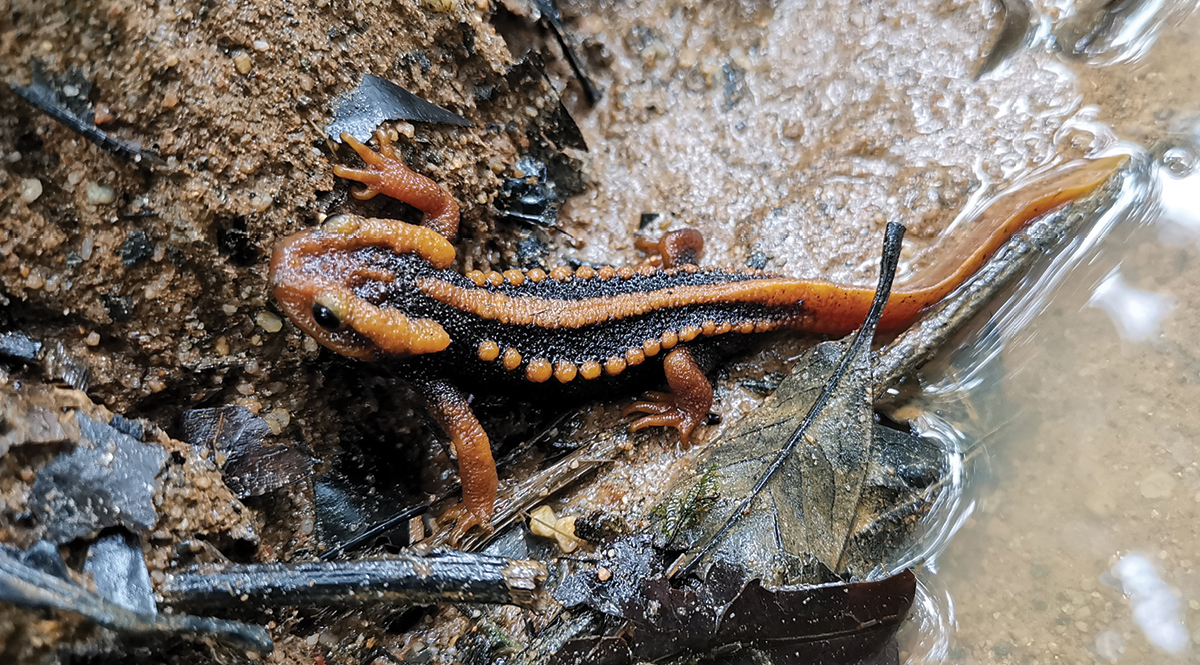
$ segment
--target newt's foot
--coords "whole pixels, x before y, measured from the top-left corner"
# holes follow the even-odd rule
[[[707,419],[707,408],[699,412],[689,408],[673,393],[650,391],[643,396],[643,400],[635,402],[624,409],[621,415],[626,416],[636,413],[651,414],[639,418],[630,425],[630,431],[636,432],[647,427],[657,426],[674,427],[679,431],[681,443],[685,446],[690,445],[690,435],[696,426]]]
[[[393,148],[385,133],[381,131],[376,134],[380,149],[376,152],[347,133],[341,134],[341,140],[351,146],[366,163],[366,168],[358,169],[335,165],[333,171],[336,176],[362,183],[366,187],[351,192],[354,197],[361,200],[370,199],[380,193],[408,204],[422,211],[424,215],[422,225],[431,228],[451,242],[455,239],[459,222],[459,206],[447,190],[429,178],[411,170]]]
[[[648,255],[647,263],[651,265],[660,265],[665,268],[674,268],[686,265],[697,265],[703,250],[704,242],[702,234],[698,231],[693,229],[682,229],[665,233],[658,241],[653,242],[641,237],[635,239],[635,246]]]
[[[491,515],[469,510],[461,503],[444,512],[439,518],[440,521],[456,520],[456,524],[449,537],[449,543],[452,547],[456,547],[463,536],[476,526],[483,528],[486,534],[490,534],[494,529],[491,520]]]

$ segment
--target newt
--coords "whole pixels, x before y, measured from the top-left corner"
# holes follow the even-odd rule
[[[669,233],[656,243],[641,243],[660,257],[639,267],[588,267],[458,273],[453,268],[460,208],[448,191],[432,180],[409,169],[381,133],[377,152],[347,135],[341,137],[364,159],[365,169],[334,166],[334,174],[366,185],[352,193],[360,200],[383,194],[414,206],[424,214],[421,225],[346,214],[331,216],[321,226],[286,237],[274,250],[269,274],[274,296],[287,316],[302,330],[340,355],[360,360],[407,359],[405,376],[426,399],[430,413],[450,439],[462,482],[463,500],[451,513],[457,518],[453,542],[474,526],[490,527],[498,481],[488,438],[461,387],[477,391],[519,390],[530,398],[611,391],[647,370],[664,374],[670,392],[651,392],[625,410],[645,415],[632,422],[631,431],[657,425],[676,428],[685,446],[695,427],[706,419],[714,396],[704,368],[748,336],[782,329],[824,335],[847,335],[861,324],[870,306],[875,289],[783,276],[760,270],[698,267],[704,239],[694,229]],[[976,271],[1006,240],[1031,221],[1096,189],[1121,167],[1123,157],[1075,161],[1030,184],[1002,195],[932,265],[894,289],[879,326],[884,331],[902,330]]]

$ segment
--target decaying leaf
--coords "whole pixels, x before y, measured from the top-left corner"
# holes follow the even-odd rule
[[[903,229],[889,228],[881,276],[872,313],[857,334],[845,340],[818,344],[802,358],[794,372],[779,385],[771,405],[746,417],[702,456],[696,468],[715,468],[723,479],[719,497],[703,519],[680,533],[672,548],[689,550],[687,569],[707,568],[716,559],[747,567],[752,577],[773,585],[829,581],[824,572],[847,573],[841,557],[858,515],[858,506],[871,461],[875,429],[871,392],[872,380],[870,346],[876,321],[889,292]],[[667,495],[666,506],[694,493],[707,474],[683,480]]]

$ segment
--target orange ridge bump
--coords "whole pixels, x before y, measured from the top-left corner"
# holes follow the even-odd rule
[[[588,380],[597,378],[601,375],[602,367],[598,361],[592,360],[588,360],[581,364],[579,371],[579,375]]]
[[[510,347],[504,351],[502,358],[502,364],[505,369],[511,371],[520,366],[522,360],[522,356],[517,349]]]
[[[550,362],[543,358],[536,358],[528,363],[526,370],[526,379],[535,383],[541,383],[547,381],[552,375],[552,366]]]
[[[567,361],[561,361],[555,364],[554,374],[555,378],[561,383],[567,383],[573,380],[576,376],[578,372],[578,368],[573,362]]]
[[[644,362],[646,356],[644,351],[640,348],[630,348],[625,353],[625,360],[628,366],[637,366]]]
[[[499,355],[499,346],[495,341],[489,340],[485,340],[478,345],[478,355],[479,359],[485,362],[493,362]]]

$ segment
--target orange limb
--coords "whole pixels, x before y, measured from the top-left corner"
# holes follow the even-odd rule
[[[431,415],[445,433],[450,437],[453,450],[456,454],[463,495],[461,503],[444,513],[441,518],[455,520],[456,524],[449,540],[454,546],[472,527],[479,526],[490,532],[498,485],[498,478],[487,435],[472,411],[464,394],[450,383],[441,380],[417,384],[425,396]]]
[[[693,229],[683,229],[665,233],[658,241],[654,242],[639,237],[635,239],[635,246],[649,255],[647,263],[654,265],[660,265],[665,268],[674,268],[690,264],[696,266],[703,251],[704,241],[701,233]]]
[[[687,347],[677,347],[664,357],[663,368],[671,391],[666,393],[652,391],[645,394],[643,400],[636,402],[625,409],[623,415],[638,413],[651,414],[640,418],[630,425],[630,430],[635,432],[646,427],[655,426],[675,427],[679,431],[681,444],[688,445],[691,433],[696,426],[705,420],[713,402],[713,391],[710,383]]]
[[[366,169],[355,169],[337,165],[333,169],[335,175],[362,183],[366,188],[352,192],[355,197],[361,200],[369,199],[380,193],[413,206],[422,211],[424,215],[422,225],[432,229],[451,242],[456,238],[459,221],[459,206],[447,190],[431,179],[411,170],[397,154],[384,133],[380,131],[376,136],[380,147],[377,153],[347,133],[341,134],[341,139],[355,150],[366,164]]]

